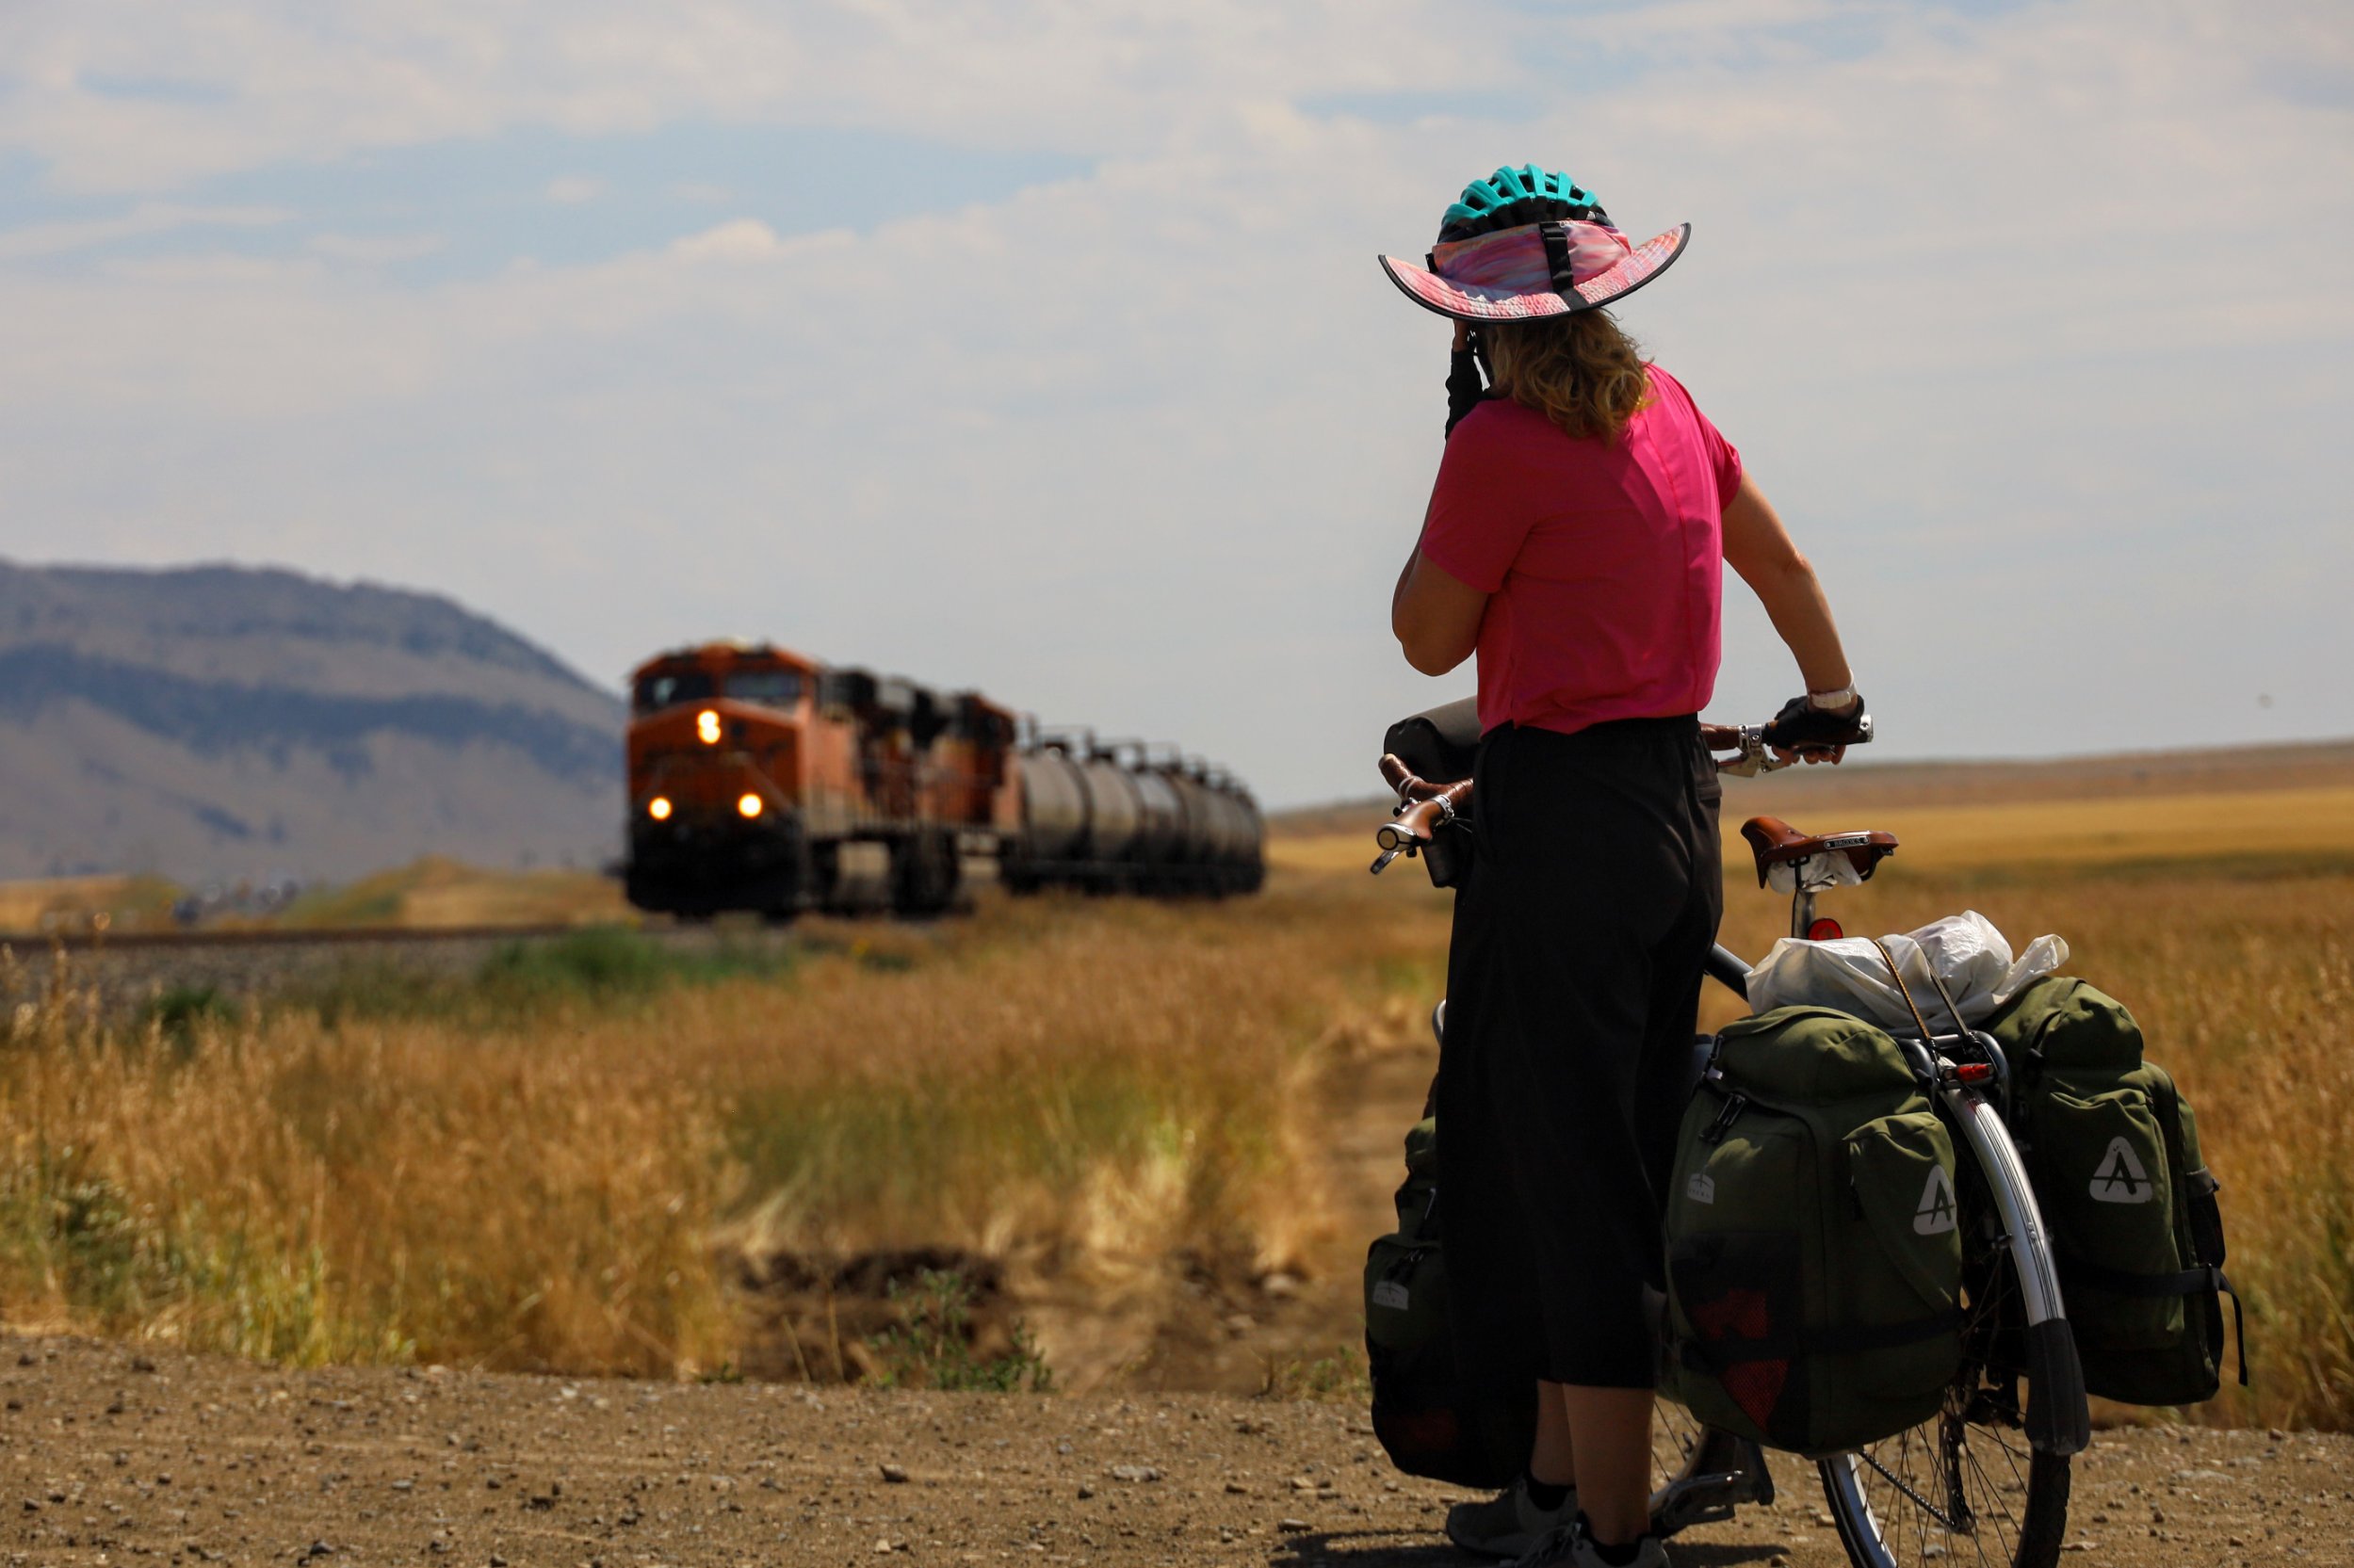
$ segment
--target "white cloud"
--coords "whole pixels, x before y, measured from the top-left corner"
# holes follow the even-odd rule
[[[748,218],[730,220],[676,241],[669,248],[671,253],[683,259],[741,261],[773,258],[785,251],[786,245],[766,223]]]
[[[1493,75],[1487,48],[1459,41],[1458,12],[1433,0],[1317,0],[1274,8],[1251,0],[1199,0],[1181,8],[1147,0],[979,8],[938,1],[878,6],[837,0],[784,8],[739,0],[651,9],[620,0],[483,8],[468,0],[365,0],[326,12],[297,0],[223,0],[196,10],[140,0],[95,0],[71,8],[0,13],[1,143],[33,151],[62,186],[79,190],[159,189],[211,173],[544,124],[581,134],[626,134],[676,119],[852,125],[1013,147],[1080,146],[1097,154],[1148,151],[1195,117],[1222,118],[1220,103],[1445,81],[1469,88]],[[219,103],[131,98],[92,89],[93,79],[165,77],[219,88]]]
[[[202,207],[162,202],[144,202],[124,213],[109,218],[45,222],[0,231],[0,262],[57,255],[92,249],[128,239],[195,227],[264,228],[286,223],[292,216],[284,209],[266,207]]]
[[[329,233],[316,235],[306,241],[306,250],[330,260],[371,267],[381,267],[419,260],[441,251],[448,244],[445,235],[430,234],[366,235],[356,235]]]
[[[543,194],[545,201],[558,205],[582,205],[597,200],[605,191],[605,183],[593,177],[578,175],[568,175],[554,179],[545,186]]]
[[[2090,0],[1974,16],[1892,7],[1716,0],[1604,15],[1315,10],[1040,8],[984,21],[901,9],[685,12],[673,48],[654,48],[637,13],[365,9],[325,33],[239,11],[250,69],[231,106],[180,105],[202,160],[145,145],[53,71],[38,140],[71,181],[158,189],[216,156],[265,161],[307,137],[327,152],[528,121],[608,131],[683,113],[811,112],[851,122],[1088,146],[1090,175],[861,234],[783,234],[755,212],[602,262],[411,286],[367,269],[193,254],[84,275],[0,268],[0,473],[8,476],[9,554],[144,559],[230,554],[441,588],[505,616],[609,680],[649,647],[718,631],[765,635],[1219,753],[1280,800],[1359,790],[1381,722],[1436,693],[1398,663],[1383,612],[1438,453],[1442,326],[1395,298],[1372,255],[1420,248],[1453,187],[1502,159],[1565,162],[1632,229],[1695,220],[1692,254],[1623,313],[1733,436],[1825,568],[1893,751],[2036,751],[2354,729],[2333,674],[2354,656],[2334,596],[2354,573],[2339,429],[2354,412],[2354,320],[2336,272],[2354,230],[2354,145],[2326,24],[2238,30],[2197,7]],[[1447,39],[1506,39],[1520,118],[1334,119],[1300,107],[1323,93],[1453,90],[1480,77]],[[1787,664],[1739,610],[1720,711],[1756,717],[1785,694]],[[33,40],[0,22],[0,59],[117,58],[128,45]],[[1649,60],[1623,82],[1581,81],[1553,63],[1605,47]],[[1836,23],[1868,35],[1815,49],[1805,29]],[[288,61],[350,88],[340,110]]]

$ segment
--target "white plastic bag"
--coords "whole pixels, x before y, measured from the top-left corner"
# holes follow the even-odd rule
[[[1966,1022],[1975,1026],[2029,982],[2056,971],[2069,959],[2069,945],[2056,934],[2040,935],[2015,961],[2008,942],[1992,923],[1973,910],[1935,921],[1912,932],[1882,938],[1933,1030],[1950,1033],[1952,1021],[1927,977],[1932,970],[1941,979]],[[1886,1028],[1918,1032],[1913,1018],[1889,975],[1888,965],[1868,938],[1846,937],[1826,941],[1782,938],[1747,977],[1748,996],[1755,1012],[1793,1004],[1824,1006],[1856,1013]]]

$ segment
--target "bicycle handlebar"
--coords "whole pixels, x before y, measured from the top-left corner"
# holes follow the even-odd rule
[[[1377,828],[1375,838],[1381,849],[1399,853],[1429,845],[1437,827],[1455,816],[1457,803],[1470,796],[1473,783],[1468,779],[1447,786],[1433,786],[1410,774],[1393,755],[1383,758],[1385,774],[1393,764],[1404,778],[1397,783],[1403,800],[1412,802],[1404,805],[1393,821]],[[1408,796],[1408,785],[1423,793]]]
[[[1402,801],[1412,802],[1435,798],[1449,786],[1431,784],[1417,777],[1404,762],[1394,754],[1385,753],[1380,760],[1378,766],[1383,778],[1399,796]]]
[[[1376,829],[1375,840],[1382,852],[1371,868],[1376,875],[1400,854],[1411,856],[1430,845],[1437,829],[1458,816],[1471,796],[1473,785],[1469,778],[1442,785],[1420,778],[1395,754],[1384,754],[1378,765],[1383,777],[1397,794],[1401,802],[1393,811],[1393,819]],[[1704,723],[1699,726],[1700,740],[1711,752],[1732,751],[1738,753],[1731,762],[1718,761],[1718,771],[1752,777],[1792,765],[1795,758],[1776,758],[1763,740],[1761,725],[1729,725]]]

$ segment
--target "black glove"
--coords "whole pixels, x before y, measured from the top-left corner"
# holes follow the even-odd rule
[[[1452,354],[1450,371],[1446,383],[1449,411],[1445,432],[1450,436],[1456,425],[1489,395],[1484,380],[1474,336],[1471,345]]]
[[[1868,743],[1873,736],[1872,722],[1860,694],[1850,707],[1843,711],[1826,711],[1814,708],[1806,695],[1790,700],[1762,730],[1762,738],[1769,747],[1784,751],[1827,750]]]

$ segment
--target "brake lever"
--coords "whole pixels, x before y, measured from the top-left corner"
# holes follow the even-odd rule
[[[1788,758],[1776,756],[1763,739],[1763,725],[1743,725],[1739,727],[1740,748],[1733,761],[1716,763],[1717,772],[1741,777],[1754,777],[1780,770],[1795,765],[1807,754],[1804,751],[1794,751]]]
[[[1772,759],[1762,739],[1763,725],[1748,724],[1739,726],[1740,747],[1734,761],[1717,763],[1717,772],[1741,777],[1755,777],[1780,766]]]

